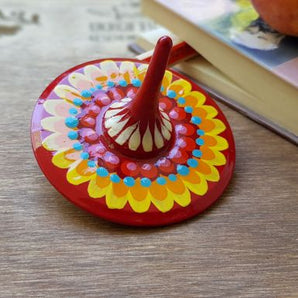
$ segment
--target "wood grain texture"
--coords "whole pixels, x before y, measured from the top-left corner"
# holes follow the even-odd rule
[[[30,117],[36,100],[50,80],[69,67],[87,60],[114,55],[130,55],[126,49],[127,39],[120,42],[107,41],[105,45],[91,39],[90,19],[95,18],[90,12],[105,10],[108,14],[116,3],[131,3],[137,1],[110,1],[108,6],[107,1],[72,1],[73,8],[68,9],[71,1],[0,1],[2,13],[9,14],[13,11],[25,10],[25,16],[38,15],[38,23],[19,24],[20,28],[15,34],[0,34],[0,95],[2,115],[0,119],[0,190],[0,297],[63,297],[257,297],[298,297],[298,153],[296,147],[265,129],[226,107],[220,105],[231,124],[236,141],[237,159],[234,177],[229,187],[220,200],[203,214],[191,220],[165,228],[145,229],[128,228],[103,221],[80,210],[64,199],[49,183],[41,173],[34,159],[29,138]],[[74,21],[62,27],[63,20]]]

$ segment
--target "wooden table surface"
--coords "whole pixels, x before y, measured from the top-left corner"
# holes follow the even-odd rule
[[[0,168],[0,297],[28,296],[67,297],[89,296],[102,297],[298,297],[298,152],[295,146],[225,106],[220,105],[230,122],[235,136],[237,155],[235,174],[231,184],[220,200],[203,214],[183,223],[163,228],[145,229],[125,227],[107,222],[82,211],[64,199],[49,183],[38,168],[31,149],[29,134],[30,118],[36,100],[46,85],[56,76],[73,65],[96,58],[114,56],[132,56],[125,47],[139,31],[151,28],[152,24],[138,16],[137,0],[109,1],[34,1],[0,0],[0,94],[2,115],[0,119]],[[119,6],[125,10],[127,15],[119,15]],[[114,23],[116,17],[120,18],[122,23]],[[128,15],[132,9],[134,16]]]

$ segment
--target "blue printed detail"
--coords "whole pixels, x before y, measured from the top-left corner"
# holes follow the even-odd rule
[[[132,81],[132,85],[136,87],[140,87],[142,83],[141,80],[137,79],[133,79]]]
[[[102,85],[98,84],[97,83],[96,88],[100,90],[101,89],[103,88]]]
[[[164,177],[158,177],[156,180],[156,182],[160,185],[165,185],[167,181],[166,180]]]
[[[181,105],[185,104],[186,100],[185,102],[185,98],[181,97],[179,98],[178,99],[178,104],[182,104]]]
[[[201,124],[202,121],[200,117],[194,116],[191,118],[191,122],[197,125]]]
[[[77,127],[78,123],[79,125],[79,120],[77,118],[73,117],[67,117],[65,120],[65,122],[66,126],[70,128],[74,128]]]
[[[82,96],[86,98],[87,98],[91,97],[92,93],[88,90],[83,90],[81,93]]]
[[[128,85],[126,81],[127,80],[123,80],[123,79],[119,81],[119,85],[122,87],[126,87]]]
[[[135,181],[133,177],[128,176],[123,179],[124,184],[128,186],[129,187],[131,187],[135,185]]]
[[[88,167],[95,167],[96,166],[96,162],[92,160],[91,160],[87,162]]]
[[[194,168],[198,166],[198,161],[194,159],[188,159],[187,163],[190,167]]]
[[[196,139],[196,144],[200,146],[204,145],[204,140],[199,138]]]
[[[177,171],[180,175],[185,176],[187,176],[189,173],[189,168],[187,166],[183,165],[178,165],[177,167]]]
[[[75,98],[73,101],[73,103],[77,106],[81,106],[83,104],[83,100],[79,98]]]
[[[176,92],[172,90],[168,90],[167,95],[169,98],[175,98],[176,96]]]
[[[192,151],[193,156],[198,158],[202,157],[202,152],[203,151],[196,149]]]
[[[69,111],[70,114],[75,115],[79,112],[78,111],[76,108],[70,108]]]
[[[193,108],[189,106],[186,106],[184,109],[186,113],[192,113],[193,112]]]
[[[87,152],[83,152],[81,153],[81,157],[83,160],[87,160],[89,158],[89,154]]]
[[[96,91],[96,88],[92,87],[91,89],[90,87],[90,92],[92,92],[92,93]]]
[[[177,176],[173,174],[170,174],[168,177],[169,180],[173,182],[175,182],[177,180]]]
[[[151,180],[148,178],[142,178],[141,181],[141,185],[144,187],[149,187],[151,184]]]
[[[110,176],[110,180],[114,183],[120,183],[121,179],[120,178],[117,174],[111,174]]]
[[[201,136],[205,135],[205,133],[202,129],[198,129],[197,132],[198,135]]]
[[[106,177],[110,174],[109,173],[106,168],[102,167],[99,167],[96,171],[97,175],[101,177]]]
[[[108,81],[107,84],[108,87],[114,87],[115,83],[112,81]]]
[[[82,150],[83,147],[81,143],[77,142],[78,143],[74,143],[73,146],[74,149],[79,151]]]
[[[74,131],[69,131],[68,134],[68,138],[72,140],[74,140],[78,138],[78,132]]]
[[[161,86],[160,91],[163,92],[164,90],[164,86]]]

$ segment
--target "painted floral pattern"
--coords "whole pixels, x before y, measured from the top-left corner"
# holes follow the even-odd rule
[[[173,125],[176,137],[175,141],[164,155],[148,160],[135,160],[125,156],[121,156],[107,144],[101,133],[103,116],[108,107],[124,98],[132,98],[140,87],[145,76],[147,65],[128,61],[124,61],[117,63],[111,60],[107,60],[95,65],[88,65],[83,68],[72,73],[57,85],[54,90],[55,98],[48,99],[42,104],[48,115],[41,122],[43,129],[48,132],[42,143],[45,149],[53,152],[52,163],[59,168],[67,169],[66,178],[68,182],[74,185],[86,183],[89,196],[95,199],[104,200],[109,209],[123,209],[128,203],[134,212],[140,213],[147,212],[152,203],[161,212],[166,212],[172,209],[175,203],[184,208],[191,203],[191,194],[202,196],[208,192],[208,181],[215,182],[221,180],[217,167],[226,164],[226,158],[222,152],[228,148],[228,142],[220,134],[227,129],[223,122],[216,118],[218,112],[214,107],[205,104],[205,95],[198,91],[193,91],[190,82],[173,75],[171,71],[166,71],[162,84],[159,102],[160,108]]]

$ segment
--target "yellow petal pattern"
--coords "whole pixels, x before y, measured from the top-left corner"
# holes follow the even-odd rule
[[[105,178],[95,176],[91,177],[88,187],[88,192],[91,198],[100,198],[104,196],[105,196],[106,192],[108,187],[112,187],[111,186],[109,179],[110,178],[104,177]]]
[[[116,196],[114,192],[113,191],[111,183],[108,188],[106,190],[106,202],[107,206],[111,209],[120,209],[124,208],[124,207],[127,203],[127,196],[121,197]]]
[[[181,97],[182,97],[186,94],[188,94],[191,90],[191,84],[187,81],[183,79],[180,79],[175,81],[170,84],[168,89],[171,90],[175,91],[175,94],[176,92],[178,98]]]
[[[129,191],[127,194],[127,199],[131,207],[134,211],[135,212],[139,213],[143,213],[147,211],[148,211],[149,208],[151,203],[151,195],[148,193],[144,200],[140,201],[136,200]]]
[[[87,170],[88,166],[87,167],[86,161],[79,160],[73,164],[72,165],[69,169],[67,173],[67,179],[70,183],[74,185],[78,185],[88,181],[95,177],[96,177],[95,169],[93,172],[91,169]],[[81,167],[85,168],[85,171],[82,171],[80,168],[80,172],[78,169]]]
[[[52,161],[54,165],[60,168],[68,168],[80,157],[79,152],[73,149],[68,149],[66,150],[60,150],[56,152],[52,159]]]

